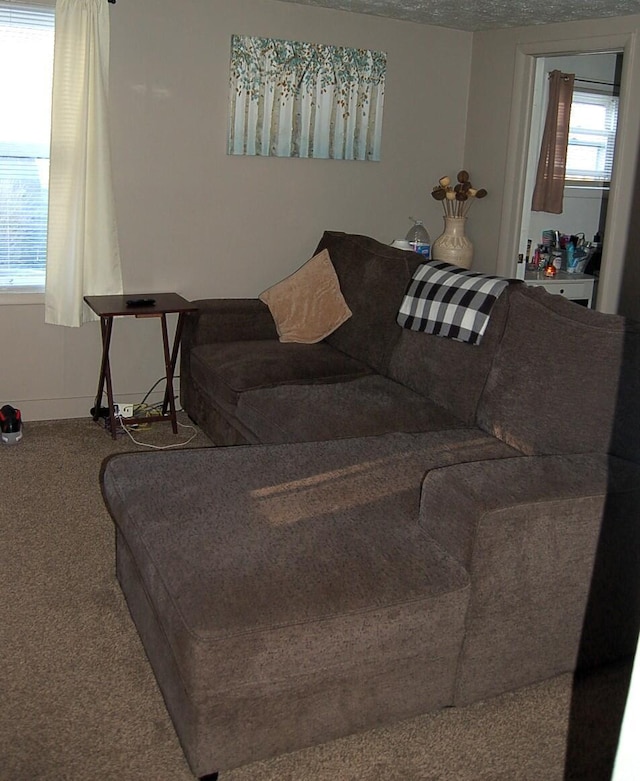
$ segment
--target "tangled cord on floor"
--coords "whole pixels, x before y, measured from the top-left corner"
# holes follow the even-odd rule
[[[126,423],[122,415],[116,415],[118,423],[122,430],[135,444],[140,446],[158,450],[165,450],[183,447],[190,443],[197,436],[198,432],[194,426],[183,424],[178,421],[177,424],[180,428],[189,429],[193,432],[189,438],[185,441],[162,446],[144,442],[137,440],[131,432],[150,428],[152,423],[138,422],[134,424],[130,424]],[[146,417],[150,418],[154,417],[158,417],[162,415],[163,402],[158,402],[154,404],[147,404],[146,402],[152,392],[165,378],[160,378],[153,384],[140,403],[133,405],[133,416],[137,418]]]
[[[188,429],[193,432],[189,438],[185,441],[173,443],[168,445],[158,445],[143,442],[135,438],[130,429],[138,430],[132,425],[127,424],[121,414],[116,416],[120,427],[135,444],[140,446],[158,450],[164,450],[173,449],[186,446],[196,437],[198,433],[194,426],[180,423],[178,420],[177,425],[181,428]],[[137,424],[137,428],[144,427],[148,428],[151,424],[146,424]],[[146,416],[151,417],[159,414],[155,412]],[[138,416],[136,409],[134,405],[134,416]]]

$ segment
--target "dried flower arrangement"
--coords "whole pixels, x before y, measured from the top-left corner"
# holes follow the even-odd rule
[[[432,191],[432,197],[436,200],[442,201],[445,217],[466,217],[469,210],[474,200],[484,198],[487,194],[486,188],[475,189],[469,179],[469,172],[462,170],[457,173],[457,183],[452,187],[450,176],[443,176],[436,187]]]

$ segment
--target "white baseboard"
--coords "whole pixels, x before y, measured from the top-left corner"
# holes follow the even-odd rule
[[[89,417],[95,401],[95,397],[77,397],[73,398],[37,400],[28,399],[20,400],[0,400],[0,405],[8,404],[20,410],[23,422],[67,419]],[[139,404],[145,394],[140,395],[130,394],[121,394],[116,397],[115,401],[124,404]],[[155,391],[149,395],[146,403],[153,404],[161,402],[164,395],[162,391]],[[102,401],[102,405],[107,406],[106,394]],[[177,395],[176,396],[176,407],[180,407]]]

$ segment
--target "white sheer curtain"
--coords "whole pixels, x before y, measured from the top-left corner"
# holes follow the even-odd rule
[[[107,0],[57,0],[56,9],[49,189],[49,209],[45,303],[45,320],[49,323],[75,327],[96,317],[83,302],[83,295],[105,295],[122,293],[122,276],[112,187],[108,113],[109,28],[109,6]]]

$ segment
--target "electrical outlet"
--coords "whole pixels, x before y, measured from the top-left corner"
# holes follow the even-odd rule
[[[116,417],[129,418],[134,416],[134,404],[122,404],[114,403],[114,412]]]

